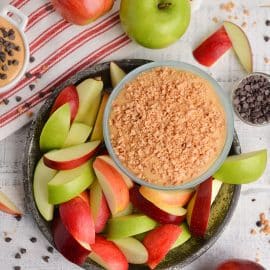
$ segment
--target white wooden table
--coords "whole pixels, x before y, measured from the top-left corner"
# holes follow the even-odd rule
[[[28,126],[15,133],[15,134],[0,142],[0,189],[10,196],[14,202],[23,210],[24,216],[21,221],[17,221],[14,217],[0,213],[0,270],[11,270],[16,264],[27,270],[63,270],[80,269],[67,261],[56,251],[51,255],[46,250],[48,243],[38,229],[30,215],[27,211],[24,202],[24,194],[22,182],[22,168],[24,147]],[[250,231],[255,226],[259,213],[264,212],[270,217],[270,167],[268,162],[268,168],[260,181],[242,188],[241,197],[236,211],[230,224],[214,246],[204,255],[185,269],[190,270],[212,270],[220,261],[235,257],[253,260],[257,257],[266,268],[270,270],[270,237],[259,234],[251,236]],[[218,3],[227,1],[215,1],[207,0],[204,7],[194,15],[190,29],[182,40],[168,49],[157,51],[153,51],[141,48],[135,44],[131,45],[130,53],[125,56],[152,59],[156,60],[163,59],[172,59],[195,63],[191,56],[191,48],[202,38],[217,27],[210,19],[214,17],[225,20],[229,15],[219,10]],[[266,1],[253,1],[236,1],[249,7],[251,14],[248,19],[249,25],[248,32],[254,50],[255,62],[255,70],[270,72],[270,66],[265,65],[263,61],[264,56],[270,57],[269,48],[270,44],[264,44],[263,35],[267,33],[270,35],[270,29],[266,28],[264,22],[266,18],[270,19],[270,9],[255,8]],[[239,136],[243,152],[251,151],[263,148],[270,149],[270,126],[261,128],[250,127],[236,119],[235,126]],[[233,53],[229,53],[214,67],[207,71],[220,82],[229,94],[234,82],[243,75],[243,71],[235,59]],[[23,255],[21,259],[14,259],[15,254],[23,247],[27,249],[27,253]],[[242,7],[239,5],[237,11],[239,25],[245,19],[242,15]],[[41,257],[46,255],[50,256],[49,263],[44,262]],[[34,236],[38,239],[37,243],[32,243],[29,239]],[[12,241],[8,243],[3,240],[7,236],[11,237]],[[253,20],[257,22],[256,26],[252,25]],[[252,202],[253,197],[256,201]]]

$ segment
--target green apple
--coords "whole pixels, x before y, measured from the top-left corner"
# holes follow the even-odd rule
[[[34,198],[38,209],[40,213],[44,218],[45,220],[50,221],[53,219],[53,215],[54,207],[53,205],[49,203],[48,196],[48,184],[56,174],[57,170],[50,169],[49,167],[45,166],[44,161],[43,163],[43,158],[41,158],[38,163],[35,169],[33,184],[33,186]]]
[[[127,207],[122,211],[117,213],[114,215],[112,216],[115,217],[119,217],[128,215],[132,214],[133,210],[133,207],[131,203],[129,203]]]
[[[218,171],[214,174],[214,178],[218,179],[223,182],[230,184],[245,184],[253,182],[259,179],[265,171],[267,163],[267,149],[258,151],[252,152],[239,155],[229,156],[225,161]]]
[[[110,73],[111,81],[113,88],[117,86],[116,85],[126,76],[126,74],[116,63],[112,62],[110,64]]]
[[[89,126],[81,123],[73,123],[71,126],[70,130],[66,139],[63,147],[68,147],[84,143],[86,141],[90,134],[92,129],[93,128]]]
[[[135,264],[143,264],[147,262],[148,258],[148,252],[142,243],[136,239],[131,237],[127,237],[129,238],[116,239],[112,240],[118,247],[120,249],[127,259],[128,263]]]
[[[125,238],[151,230],[157,226],[157,222],[156,222],[147,216],[142,214],[132,214],[134,215],[129,215],[120,217],[116,217],[109,220],[107,230],[108,234],[108,238],[113,239]]]
[[[189,231],[188,227],[186,223],[183,223],[180,227],[182,230],[182,232],[174,244],[171,248],[172,249],[173,249],[183,244],[191,238],[191,235]]]
[[[71,170],[59,171],[55,176],[48,184],[48,190],[49,202],[52,204],[59,204],[68,201],[73,198],[77,196],[82,192],[89,187],[95,178],[95,176],[92,167],[92,162],[90,161],[76,168]]]
[[[75,122],[80,122],[93,127],[96,119],[97,114],[99,109],[101,97],[101,93],[103,88],[103,83],[101,80],[91,79],[87,79],[81,83],[77,86],[77,90],[79,97],[79,107],[75,120]]]
[[[53,113],[49,118],[45,124],[42,130],[40,137],[40,145],[41,151],[46,152],[53,149],[57,149],[62,148],[67,137],[69,132],[71,117],[70,105],[67,103],[62,106]]]
[[[142,46],[155,49],[166,47],[175,42],[184,34],[188,27],[190,20],[191,13],[190,0],[150,0],[146,1],[138,0],[121,0],[120,15],[121,23],[125,31],[128,35]]]

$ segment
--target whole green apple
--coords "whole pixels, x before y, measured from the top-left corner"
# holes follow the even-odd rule
[[[121,0],[120,17],[122,25],[126,33],[133,39],[144,47],[156,49],[166,47],[175,42],[185,33],[190,21],[191,9],[189,0]]]

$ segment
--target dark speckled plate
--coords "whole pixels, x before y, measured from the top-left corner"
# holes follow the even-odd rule
[[[111,89],[109,73],[109,63],[103,63],[88,68],[78,73],[63,84],[55,89],[53,93],[41,108],[30,128],[25,151],[24,168],[24,183],[26,202],[28,207],[40,229],[51,244],[53,245],[53,240],[50,229],[50,223],[45,221],[38,212],[33,195],[33,177],[35,166],[38,161],[41,157],[41,153],[39,149],[39,138],[42,128],[48,117],[49,112],[54,100],[60,91],[69,84],[77,84],[83,80],[90,77],[96,77],[101,76],[105,85],[105,89]],[[189,264],[198,258],[212,246],[227,226],[237,204],[240,192],[240,186],[226,185],[224,184],[218,196],[211,209],[211,216],[209,224],[209,228],[205,239],[193,238],[181,246],[173,250],[167,255],[165,260],[159,265],[158,269],[179,269]],[[124,60],[116,62],[127,72],[150,61],[144,60],[133,60]],[[236,133],[231,150],[231,154],[239,154],[241,151],[239,142]],[[84,269],[92,270],[103,269],[92,262],[88,262],[84,265]],[[145,265],[132,265],[129,269],[148,269]]]

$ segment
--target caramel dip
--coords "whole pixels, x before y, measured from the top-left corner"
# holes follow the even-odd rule
[[[4,87],[16,78],[19,74],[23,67],[25,58],[25,54],[24,43],[20,33],[12,24],[2,17],[0,17],[0,87]]]
[[[112,109],[109,120],[109,127],[111,142],[115,153],[123,165],[137,177],[150,183],[162,186],[175,186],[189,182],[206,172],[217,159],[224,147],[227,133],[225,112],[219,99],[210,83],[204,79],[190,72],[183,71],[168,67],[159,67],[143,73],[125,85],[112,104]]]

